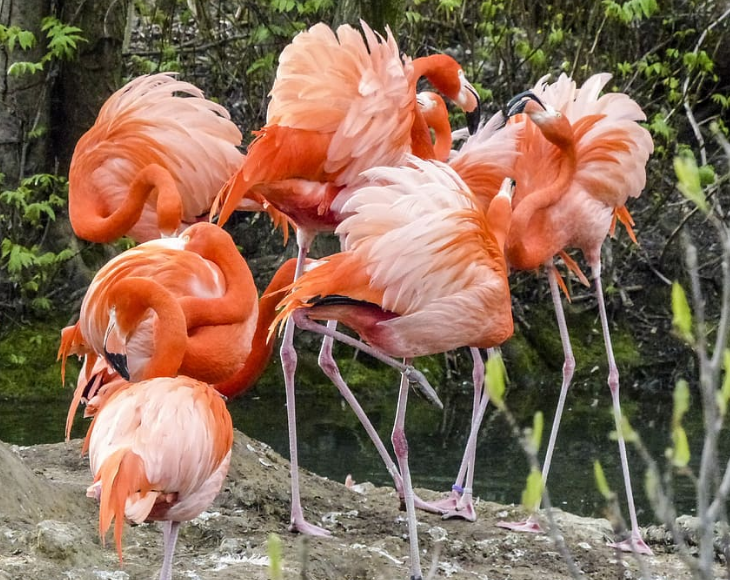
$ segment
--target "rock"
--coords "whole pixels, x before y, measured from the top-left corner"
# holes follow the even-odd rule
[[[44,520],[37,524],[36,549],[39,553],[46,557],[56,560],[75,560],[78,554],[87,547],[87,543],[85,535],[75,524],[68,522],[62,522],[51,520]]]

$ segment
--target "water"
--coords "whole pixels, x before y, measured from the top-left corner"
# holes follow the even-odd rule
[[[576,387],[568,396],[548,485],[554,505],[582,516],[603,516],[605,504],[594,483],[593,460],[600,460],[612,489],[617,492],[625,509],[625,498],[617,444],[608,437],[613,428],[610,397],[604,378],[598,376]],[[298,388],[297,403],[300,466],[343,483],[348,473],[358,482],[368,481],[389,486],[392,482],[375,450],[350,409],[345,406],[333,385],[305,382]],[[449,395],[442,394],[447,409],[442,413],[414,395],[410,399],[406,426],[414,485],[448,491],[458,470],[468,432],[472,395],[469,384],[451,385]],[[475,494],[485,500],[518,504],[529,467],[522,451],[511,435],[503,417],[490,407],[478,441]],[[236,427],[253,437],[266,442],[282,455],[289,457],[284,388],[277,385],[279,367],[266,374],[272,383],[228,404]],[[22,445],[62,441],[68,402],[58,401],[46,403],[3,403],[0,407],[0,440]],[[627,387],[633,383],[627,376],[622,397],[624,411],[654,457],[663,465],[664,452],[669,443],[669,426],[672,406],[671,395]],[[545,415],[543,455],[557,398],[560,375],[546,376],[539,391],[512,386],[507,398],[521,425],[529,426],[538,405]],[[384,385],[356,392],[388,448],[397,392],[397,378]],[[644,464],[629,446],[632,476],[639,520],[643,525],[654,521],[643,490]],[[675,478],[676,503],[680,513],[694,513],[694,491],[687,477]],[[695,463],[698,459],[702,437],[697,396],[693,410],[685,420]],[[72,436],[83,437],[88,421],[77,419]]]

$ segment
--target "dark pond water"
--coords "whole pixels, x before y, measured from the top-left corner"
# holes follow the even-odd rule
[[[569,394],[549,480],[550,492],[554,505],[586,517],[602,515],[605,503],[594,485],[593,460],[600,459],[613,490],[620,494],[622,508],[625,502],[617,444],[608,437],[613,427],[610,397],[603,375],[597,371],[594,378],[584,380]],[[301,384],[297,399],[300,463],[304,468],[342,482],[349,473],[355,480],[389,485],[391,481],[366,434],[331,384]],[[468,431],[472,394],[469,382],[442,386],[441,394],[447,409],[442,413],[415,396],[410,398],[407,428],[414,485],[448,491],[458,470]],[[503,416],[489,408],[478,442],[475,493],[483,499],[506,503],[519,503],[528,465],[517,442],[512,439]],[[283,389],[276,384],[278,367],[266,373],[272,383],[228,404],[236,427],[251,436],[264,441],[288,458],[285,399]],[[67,405],[66,401],[43,403],[0,403],[0,440],[21,445],[62,441]],[[656,459],[662,460],[668,441],[672,403],[671,395],[652,392],[630,377],[622,377],[622,408]],[[544,452],[561,379],[557,373],[545,377],[541,387],[528,389],[512,384],[507,400],[523,425],[530,426],[532,413],[540,408],[545,414]],[[358,391],[362,403],[388,447],[398,385],[395,378],[380,386]],[[643,464],[630,447],[631,468],[639,520],[643,525],[653,520],[643,492]],[[687,478],[676,478],[675,494],[680,513],[693,513],[694,491]],[[700,417],[696,407],[685,421],[695,460],[699,458],[701,439]],[[88,422],[78,419],[72,435],[82,437]]]

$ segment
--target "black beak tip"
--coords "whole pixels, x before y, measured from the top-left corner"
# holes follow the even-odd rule
[[[545,107],[541,100],[536,95],[530,91],[526,91],[517,95],[510,100],[505,107],[505,116],[509,118],[510,117],[523,112],[526,105],[529,100],[533,100],[544,109]]]
[[[126,355],[117,353],[110,353],[105,350],[105,358],[115,371],[117,371],[126,381],[130,381],[130,376],[128,368],[127,359]]]
[[[480,108],[478,107],[471,112],[466,113],[467,128],[470,135],[474,135],[477,131],[479,127],[481,119]]]
[[[471,90],[476,100],[476,107],[470,112],[466,112],[467,127],[469,134],[472,135],[476,133],[479,127],[481,120],[481,102],[479,97],[476,91]]]

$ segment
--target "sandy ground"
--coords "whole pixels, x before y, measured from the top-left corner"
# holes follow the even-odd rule
[[[362,494],[310,473],[302,472],[302,494],[306,518],[331,530],[332,538],[305,538],[286,531],[289,514],[289,463],[266,445],[237,432],[231,470],[221,493],[212,507],[197,519],[182,526],[174,564],[174,579],[233,579],[264,580],[269,578],[266,540],[273,531],[282,539],[285,579],[400,580],[408,577],[406,524],[394,490],[363,484]],[[98,539],[97,505],[83,493],[90,480],[87,461],[80,457],[81,441],[22,448],[0,444],[0,579],[155,579],[161,563],[162,536],[157,523],[124,527],[124,562],[121,568],[110,536],[105,548]],[[468,579],[499,579],[570,578],[568,568],[549,536],[515,534],[494,526],[497,521],[514,515],[516,508],[487,502],[477,502],[478,522],[446,521],[433,514],[418,515],[424,573],[437,558],[435,578]],[[640,564],[630,555],[619,554],[605,545],[612,532],[607,520],[583,518],[555,511],[567,548],[586,577],[598,579],[640,578]],[[674,579],[691,577],[659,529],[649,531],[654,556],[642,560],[652,577]],[[428,490],[417,490],[424,499],[435,499],[438,495]]]

